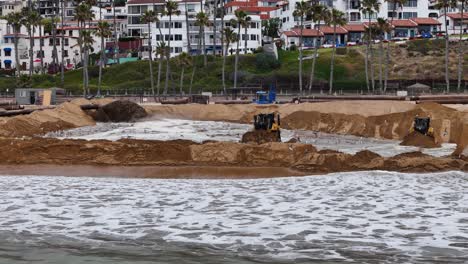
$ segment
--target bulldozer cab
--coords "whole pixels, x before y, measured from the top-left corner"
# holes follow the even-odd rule
[[[414,130],[419,132],[420,133],[425,135],[429,133],[427,132],[430,132],[430,118],[428,117],[415,117],[413,126]]]
[[[273,131],[279,130],[280,122],[280,118],[279,114],[271,113],[267,114],[262,114],[254,115],[254,129],[257,130],[275,130]],[[275,117],[276,115],[276,119],[275,121]]]

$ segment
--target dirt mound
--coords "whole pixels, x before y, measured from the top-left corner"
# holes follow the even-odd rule
[[[400,144],[400,145],[405,146],[413,146],[425,148],[436,148],[441,147],[441,144],[436,142],[435,138],[422,134],[418,132],[414,131],[406,136]]]
[[[91,115],[96,121],[101,122],[132,122],[138,119],[146,117],[147,113],[144,108],[133,102],[125,100],[121,100],[117,101],[114,101],[99,108],[96,113]]]
[[[245,133],[242,137],[241,142],[244,143],[253,143],[262,144],[272,142],[281,142],[281,138],[279,134],[277,132],[273,132],[264,130],[253,130],[255,131],[250,131]]]
[[[17,116],[13,117],[3,118],[0,119],[0,136],[7,137],[17,137],[38,135],[53,131],[74,128],[84,126],[94,125],[96,123],[79,107],[85,99],[80,99],[65,103],[58,106],[54,109],[43,110],[34,112],[28,115]]]

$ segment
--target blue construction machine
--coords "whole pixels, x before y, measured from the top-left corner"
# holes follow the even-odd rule
[[[256,93],[256,97],[253,101],[254,103],[261,104],[272,104],[276,103],[276,88],[274,84],[273,84],[268,87],[270,88],[266,90],[264,89],[261,91],[257,91]]]

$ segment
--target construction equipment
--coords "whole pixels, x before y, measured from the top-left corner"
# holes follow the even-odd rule
[[[414,120],[413,126],[410,130],[410,134],[411,133],[415,131],[427,136],[434,137],[434,131],[433,127],[430,126],[430,117],[420,117],[416,116]]]
[[[276,102],[276,89],[275,85],[270,85],[270,86],[267,92],[266,90],[258,91],[256,93],[256,97],[253,101],[254,103],[261,104],[271,104]]]
[[[254,142],[260,144],[270,142],[281,142],[280,127],[280,115],[276,113],[270,113],[268,114],[262,114],[254,115],[254,130],[248,132],[244,134],[241,141],[245,143],[250,142]]]

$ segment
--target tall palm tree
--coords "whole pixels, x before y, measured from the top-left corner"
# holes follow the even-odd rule
[[[24,25],[25,26],[27,30],[30,43],[29,46],[29,57],[30,61],[29,72],[29,76],[31,77],[33,72],[34,54],[34,41],[33,34],[34,28],[40,19],[40,15],[35,11],[33,11],[32,7],[24,7],[21,11],[23,17],[22,18],[22,25]]]
[[[302,81],[303,77],[302,77],[303,55],[303,32],[304,26],[303,24],[305,16],[310,13],[310,5],[302,0],[300,1],[302,2],[296,2],[295,9],[293,13],[293,16],[299,18],[300,24],[299,45],[298,44],[299,54],[299,90],[301,96],[303,94],[302,85]]]
[[[199,27],[199,36],[202,42],[203,55],[204,63],[205,68],[207,65],[206,43],[205,40],[205,27],[212,25],[207,14],[202,11],[198,13],[197,12],[196,18],[195,25]]]
[[[379,88],[381,92],[385,91],[383,80],[383,61],[384,51],[383,42],[386,34],[390,33],[391,31],[391,27],[387,20],[383,18],[378,18],[376,23],[374,27],[375,29],[375,36],[378,36],[380,41],[379,42]]]
[[[247,44],[248,42],[248,36],[247,31],[248,33],[248,28],[249,28],[251,24],[251,20],[252,20],[250,16],[248,16],[242,21],[241,26],[243,29],[244,27],[244,54],[247,54],[248,52]]]
[[[217,47],[216,42],[217,38],[217,26],[216,21],[217,23],[218,9],[218,0],[214,0],[213,15],[213,46],[213,55],[216,55],[217,51]]]
[[[362,0],[361,5],[359,9],[362,13],[368,16],[368,28],[372,27],[371,26],[372,20],[372,16],[380,11],[380,4],[379,0]],[[371,51],[373,38],[371,29],[369,30],[367,35],[366,48],[365,69],[366,77],[366,81],[368,92],[370,91],[369,78],[369,67],[371,71],[371,78],[373,81],[374,75],[373,77],[373,72],[372,55],[369,60],[369,53],[373,51]],[[372,89],[375,90],[375,84],[372,80]]]
[[[80,40],[83,47],[84,53],[84,58],[83,71],[85,76],[84,77],[85,82],[84,84],[84,88],[87,94],[90,94],[89,85],[89,75],[88,71],[89,57],[89,50],[91,49],[94,42],[94,38],[92,36],[91,31],[87,30],[83,30],[82,32],[82,36]]]
[[[166,59],[166,74],[164,92],[165,96],[167,94],[168,84],[169,84],[170,64],[170,53],[171,45],[170,47],[171,39],[172,16],[176,16],[180,15],[181,12],[178,8],[178,3],[172,0],[167,0],[169,1],[166,1],[164,6],[163,15],[164,15],[169,17],[169,36],[168,43],[169,55]]]
[[[41,61],[40,59],[41,74],[45,74],[44,61],[44,51],[43,53],[44,40],[42,37],[43,29],[45,29],[46,25],[47,25],[49,20],[44,18],[40,18],[40,20],[38,24],[39,36],[39,50]]]
[[[23,17],[21,12],[13,12],[11,13],[10,13],[4,17],[7,22],[12,28],[14,36],[15,67],[16,71],[16,76],[19,77],[20,73],[20,63],[18,47],[18,36],[20,32],[22,24],[22,21]]]
[[[190,54],[191,50],[191,47],[189,29],[189,25],[188,8],[188,1],[184,1],[185,14],[186,30],[187,48],[187,49]]]
[[[153,51],[152,50],[152,40],[151,27],[151,23],[158,22],[158,19],[156,14],[154,10],[148,10],[142,15],[141,20],[142,22],[147,24],[148,26],[148,48],[149,60],[150,78],[150,82],[152,94],[153,96],[155,95],[154,84],[154,80],[152,64],[153,61],[152,56]]]
[[[462,23],[460,24],[459,39],[458,63],[458,67],[457,74],[458,72],[457,85],[457,92],[460,93],[461,89],[461,84],[463,73],[464,50],[463,35],[464,29],[463,25],[464,25],[463,21],[465,21],[464,16],[464,11],[466,4],[468,0],[456,0],[459,2],[460,6],[461,18]]]
[[[87,65],[84,65],[87,63],[86,52],[84,45],[85,45],[85,35],[86,21],[91,20],[94,16],[91,10],[90,6],[83,2],[75,8],[75,12],[74,19],[77,20],[80,28],[79,33],[79,41],[78,41],[80,49],[81,62],[83,69],[83,95],[86,96],[87,92]],[[90,35],[88,31],[87,35]]]
[[[64,81],[65,75],[64,77],[65,67],[65,42],[64,44],[65,36],[64,26],[65,14],[65,10],[66,0],[61,0],[61,68],[61,86],[63,89],[64,85]]]
[[[327,25],[329,21],[329,12],[328,7],[320,4],[314,4],[313,6],[312,4],[310,11],[309,11],[312,17],[313,22],[317,25],[317,31],[320,32],[320,21],[324,21]],[[315,70],[316,60],[318,56],[318,49],[320,45],[320,36],[316,41],[314,47],[314,55],[311,69],[309,85],[308,90],[309,88],[309,94],[311,94],[313,84],[314,80]]]
[[[164,41],[162,41],[157,43],[156,52],[156,56],[158,57],[159,55],[158,64],[158,68],[157,87],[157,94],[159,97],[160,91],[160,82],[161,78],[162,62],[167,56],[168,54],[167,46]]]
[[[101,49],[99,63],[99,69],[98,88],[97,95],[100,96],[101,94],[102,72],[102,69],[106,62],[105,51],[105,44],[104,40],[112,36],[112,31],[110,30],[110,26],[108,22],[102,20],[98,22],[97,30],[94,32],[97,37],[100,37],[101,41]]]
[[[235,19],[231,19],[230,23],[232,27],[237,27],[238,31],[237,35],[240,36],[241,25],[244,24],[248,17],[250,18],[244,11],[240,10],[236,10],[235,13]],[[240,38],[237,42],[237,46],[235,60],[234,79],[234,84],[233,88],[237,88],[237,78],[238,70],[239,52],[239,48]]]
[[[117,0],[112,0],[113,18],[113,31],[114,37],[113,58],[115,63],[120,64],[119,54],[118,37],[117,31],[116,14],[116,10],[115,12],[116,7],[115,2]]]
[[[448,32],[447,17],[448,9],[453,6],[453,1],[449,0],[438,0],[436,7],[443,12],[445,29],[445,72],[446,88],[446,92],[449,93],[450,91],[449,60],[449,37]]]
[[[58,5],[58,0],[55,0],[51,3],[53,3],[53,12],[52,21],[53,25],[52,29],[53,49],[52,56],[53,54],[53,69],[54,75],[57,71],[58,60],[57,41],[57,25],[58,21],[57,14],[59,8]]]
[[[333,27],[334,31],[333,36],[333,44],[331,61],[330,72],[329,90],[329,94],[332,94],[333,89],[334,67],[336,48],[336,31],[338,26],[342,26],[346,24],[347,20],[346,19],[345,13],[333,8],[330,12],[330,23]]]
[[[224,0],[221,0],[220,14],[221,18],[221,48],[223,59],[223,66],[225,66],[225,60],[226,55],[224,49],[224,38],[225,40],[224,33],[225,35],[224,26],[225,26],[224,23],[225,12],[224,7]],[[226,91],[227,93],[225,82],[225,71],[223,67],[222,78],[222,79],[224,94],[227,95]]]
[[[387,89],[387,86],[389,70],[390,60],[390,51],[391,47],[390,42],[392,38],[393,34],[393,22],[396,15],[396,12],[397,8],[402,9],[404,4],[408,1],[406,0],[385,0],[386,2],[391,4],[392,8],[392,15],[390,19],[390,28],[391,32],[389,34],[389,38],[387,43],[386,60],[385,64],[386,64],[385,68],[384,87],[384,93]]]
[[[181,69],[180,84],[179,89],[181,96],[183,92],[183,90],[184,72],[186,67],[190,67],[192,62],[188,53],[184,52],[182,52],[177,58],[176,63],[177,61],[177,64]]]
[[[224,28],[222,36],[224,38],[223,42],[227,45],[225,46],[223,57],[222,74],[224,94],[227,95],[227,92],[225,82],[225,71],[226,57],[228,54],[229,47],[231,43],[239,42],[238,41],[238,36],[232,28],[228,27],[227,27],[225,28]]]

